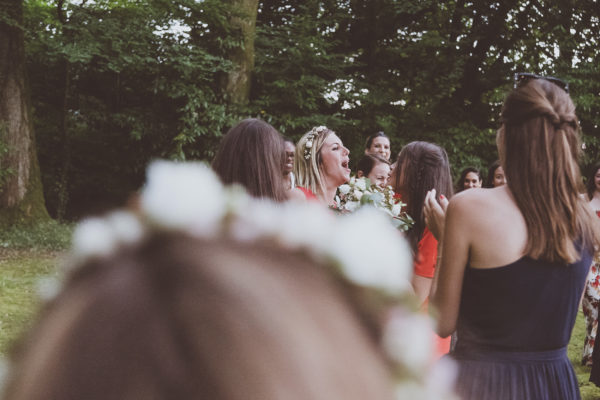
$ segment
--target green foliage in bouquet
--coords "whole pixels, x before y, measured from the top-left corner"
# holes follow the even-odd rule
[[[414,223],[414,219],[404,211],[405,205],[394,192],[391,186],[387,186],[383,188],[371,183],[370,179],[363,177],[358,178],[352,177],[348,183],[342,185],[337,189],[335,210],[341,213],[347,213],[352,212],[365,205],[369,205],[381,210],[386,213],[391,217],[392,224],[398,229],[404,232],[411,228]]]

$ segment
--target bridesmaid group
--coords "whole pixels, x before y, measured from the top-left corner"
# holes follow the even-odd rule
[[[595,263],[585,284],[600,234],[592,209],[600,212],[600,168],[588,180],[588,192],[585,198],[579,192],[582,179],[579,172],[580,130],[567,84],[557,79],[519,73],[515,78],[515,88],[507,97],[502,110],[502,123],[497,135],[499,160],[490,166],[485,184],[481,172],[475,168],[464,169],[454,189],[446,151],[433,143],[413,142],[405,146],[390,164],[390,140],[381,131],[367,139],[364,156],[358,163],[357,176],[366,176],[376,185],[391,185],[416,223],[406,234],[414,255],[413,290],[424,309],[433,307],[438,317],[437,331],[440,337],[436,345],[440,354],[450,352],[449,337],[454,334],[455,342],[449,355],[459,364],[457,391],[462,399],[576,399],[580,397],[577,380],[566,353],[583,289],[587,288],[583,303],[589,328],[583,363],[590,363],[597,321],[600,271]],[[325,127],[314,127],[296,143],[293,172],[295,187],[286,193],[288,198],[319,202],[325,206],[335,206],[336,188],[350,178],[349,152],[336,133]],[[272,158],[283,157],[278,147]]]

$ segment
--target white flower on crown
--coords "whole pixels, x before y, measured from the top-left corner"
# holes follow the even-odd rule
[[[203,235],[213,235],[217,233],[222,219],[226,211],[226,205],[223,186],[213,171],[203,163],[177,163],[162,161],[155,161],[150,166],[147,173],[148,181],[141,198],[141,206],[146,215],[155,223],[163,227],[173,229],[190,228],[194,234]]]
[[[390,294],[396,295],[404,292],[410,288],[410,279],[412,275],[412,255],[407,243],[398,231],[394,229],[385,215],[371,207],[365,207],[340,219],[338,224],[339,228],[337,234],[331,238],[331,249],[341,263],[341,267],[346,275],[353,281],[365,286],[372,286],[381,288]]]
[[[383,344],[387,354],[395,361],[403,365],[407,365],[417,373],[424,370],[432,364],[433,356],[433,331],[434,325],[432,320],[427,314],[421,314],[411,313],[401,309],[396,309],[392,313],[384,331]],[[425,332],[429,333],[424,335]]]

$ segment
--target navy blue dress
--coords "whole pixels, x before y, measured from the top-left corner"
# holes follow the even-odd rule
[[[572,366],[567,357],[566,350],[575,321],[579,303],[591,261],[590,251],[584,251],[580,261],[570,265],[540,261],[525,257],[505,266],[488,269],[466,268],[463,285],[457,328],[458,342],[451,355],[459,365],[457,392],[464,399],[519,399],[548,399],[567,400],[580,398],[578,383]]]

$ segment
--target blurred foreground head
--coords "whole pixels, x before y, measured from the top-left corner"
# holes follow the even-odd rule
[[[224,187],[206,166],[160,163],[150,168],[148,183],[142,195],[140,213],[116,212],[102,219],[84,220],[75,233],[72,266],[60,293],[48,303],[15,354],[4,399],[178,399],[199,398],[222,399],[393,399],[392,372],[380,345],[384,300],[406,293],[411,265],[409,249],[383,215],[358,212],[342,219],[317,205],[283,204],[254,200],[236,187]],[[355,244],[364,243],[364,232],[383,238],[369,242],[361,253]],[[379,285],[381,292],[368,289]]]

